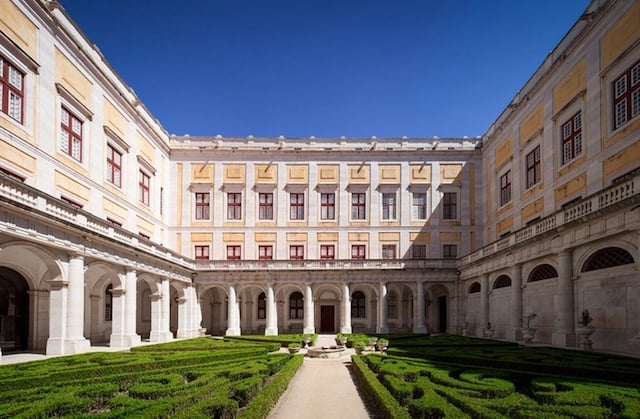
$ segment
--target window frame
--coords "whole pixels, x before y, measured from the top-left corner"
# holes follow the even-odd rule
[[[428,218],[428,195],[427,191],[411,191],[411,217],[413,221],[426,221]],[[416,205],[416,195],[423,195],[424,198],[423,201]],[[420,217],[420,211],[423,211],[424,215],[423,217]]]
[[[398,196],[397,191],[383,191],[380,198],[381,200],[381,220],[386,221],[397,221],[398,219],[397,215],[398,211]]]
[[[335,218],[336,192],[320,192],[320,221],[335,221],[336,217]],[[324,199],[326,196],[327,200]],[[331,197],[331,199],[328,198]]]
[[[541,165],[541,145],[538,144],[525,154],[525,185],[526,189],[530,189],[541,182],[542,178]]]
[[[123,157],[124,153],[118,148],[111,144],[112,143],[107,142],[107,173],[106,180],[112,185],[120,189],[122,188],[122,175]],[[119,164],[115,162],[114,155],[119,156]],[[115,174],[118,173],[118,181],[116,182]]]
[[[304,319],[304,297],[300,291],[294,291],[289,296],[289,319]],[[294,300],[294,296],[296,297]]]
[[[241,245],[233,244],[229,245],[226,245],[226,260],[241,260],[241,256],[242,251],[241,249]]]
[[[138,197],[139,202],[147,206],[151,206],[150,205],[151,175],[144,170],[145,169],[139,168],[139,176],[138,191],[139,189]]]
[[[227,221],[242,221],[242,192],[231,191],[226,193],[227,206],[226,217]]]
[[[304,245],[300,245],[297,244],[293,245],[289,245],[289,260],[304,260]]]
[[[24,126],[25,114],[25,88],[27,77],[27,73],[13,62],[14,60],[7,58],[6,54],[0,51],[0,113],[5,115],[13,121],[18,123]],[[12,115],[11,96],[12,94],[16,96],[19,101],[19,119]],[[20,84],[20,88],[17,88],[12,81],[12,68],[19,76]]]
[[[320,259],[331,260],[335,260],[335,244],[321,244],[320,247]]]
[[[305,221],[305,192],[289,192],[289,220],[294,221]]]
[[[367,256],[366,253],[366,244],[358,243],[351,245],[351,259],[354,260],[365,260]]]
[[[397,249],[398,247],[396,243],[383,243],[381,246],[381,259],[386,259],[393,260],[397,259]],[[392,257],[389,257],[385,254],[390,250],[392,250]]]
[[[84,141],[84,132],[85,120],[78,117],[78,113],[65,103],[61,103],[59,111],[60,126],[59,151],[65,155],[70,157],[79,163],[83,163]],[[74,124],[76,120],[79,125],[79,132],[76,132]],[[77,141],[78,145],[77,153],[74,145],[74,141]],[[66,112],[67,120],[65,123],[63,116]],[[64,148],[62,144],[66,144]]]
[[[205,221],[211,219],[211,196],[210,192],[194,192],[194,211],[195,209],[194,219],[200,221]],[[198,200],[204,197],[206,196],[206,202],[203,200]]]
[[[564,123],[560,124],[560,147],[561,165],[566,165],[583,153],[583,147],[584,143],[583,138],[583,124],[582,111],[580,110],[569,117]]]
[[[364,319],[366,318],[366,295],[361,291],[354,291],[351,296],[351,318]]]
[[[258,248],[258,259],[261,260],[273,260],[274,245],[259,245]]]
[[[210,245],[194,245],[194,259],[197,260],[210,260]]]
[[[257,304],[257,318],[258,320],[262,320],[266,319],[266,295],[263,291],[258,295]]]
[[[274,192],[258,192],[258,221],[274,221]]]
[[[442,198],[441,202],[442,206],[442,220],[449,221],[454,221],[459,219],[458,212],[458,206],[459,191],[452,191],[442,191]],[[453,196],[453,199],[447,198]]]
[[[442,246],[442,258],[445,259],[458,259],[458,244],[448,243],[443,243]]]
[[[499,178],[500,202],[500,206],[504,206],[511,202],[512,198],[512,178],[511,169],[507,169]]]
[[[617,76],[611,83],[611,102],[613,131],[620,129],[632,120],[636,118],[640,115],[640,60],[637,60]],[[618,105],[623,105],[620,109],[624,109],[624,120],[618,120]],[[624,91],[618,93],[618,83],[623,79],[625,83]],[[636,71],[637,78],[633,84],[634,71]],[[638,106],[637,107],[634,115],[634,105]],[[638,101],[634,104],[634,98]]]
[[[351,194],[351,221],[367,221],[367,193],[364,191],[352,191]]]
[[[427,258],[427,244],[415,243],[411,245],[411,258],[414,260],[423,260]],[[417,252],[416,249],[419,249],[417,248],[423,249],[423,252]],[[417,253],[422,253],[423,256],[417,255]]]

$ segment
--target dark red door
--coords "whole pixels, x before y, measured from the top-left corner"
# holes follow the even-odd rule
[[[334,333],[335,331],[334,327],[335,321],[334,317],[335,315],[335,308],[333,305],[327,306],[323,305],[321,308],[321,312],[320,333]]]

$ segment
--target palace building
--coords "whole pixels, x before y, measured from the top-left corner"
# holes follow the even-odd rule
[[[59,4],[52,0],[0,0],[0,345],[4,351],[25,350],[59,354],[81,353],[92,345],[135,346],[143,340],[158,342],[201,335],[363,332],[449,333],[521,341],[526,323],[536,329],[532,342],[579,349],[584,338],[579,322],[587,309],[591,318],[593,349],[640,356],[640,0],[594,0],[554,49],[481,138],[258,138],[170,136]]]

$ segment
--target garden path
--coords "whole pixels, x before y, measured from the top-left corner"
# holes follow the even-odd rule
[[[354,382],[351,371],[351,363],[350,356],[353,350],[349,348],[342,357],[325,359],[305,357],[304,362],[269,415],[269,419],[298,419],[302,416],[306,419],[341,418],[362,419],[376,417],[367,408]],[[317,347],[335,345],[335,335],[319,335],[315,345]]]

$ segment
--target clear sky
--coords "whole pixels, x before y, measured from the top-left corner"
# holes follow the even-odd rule
[[[60,0],[64,8],[170,134],[241,136],[347,137],[457,137],[482,135],[585,10],[589,0],[190,0],[173,1],[111,0],[106,1]]]

